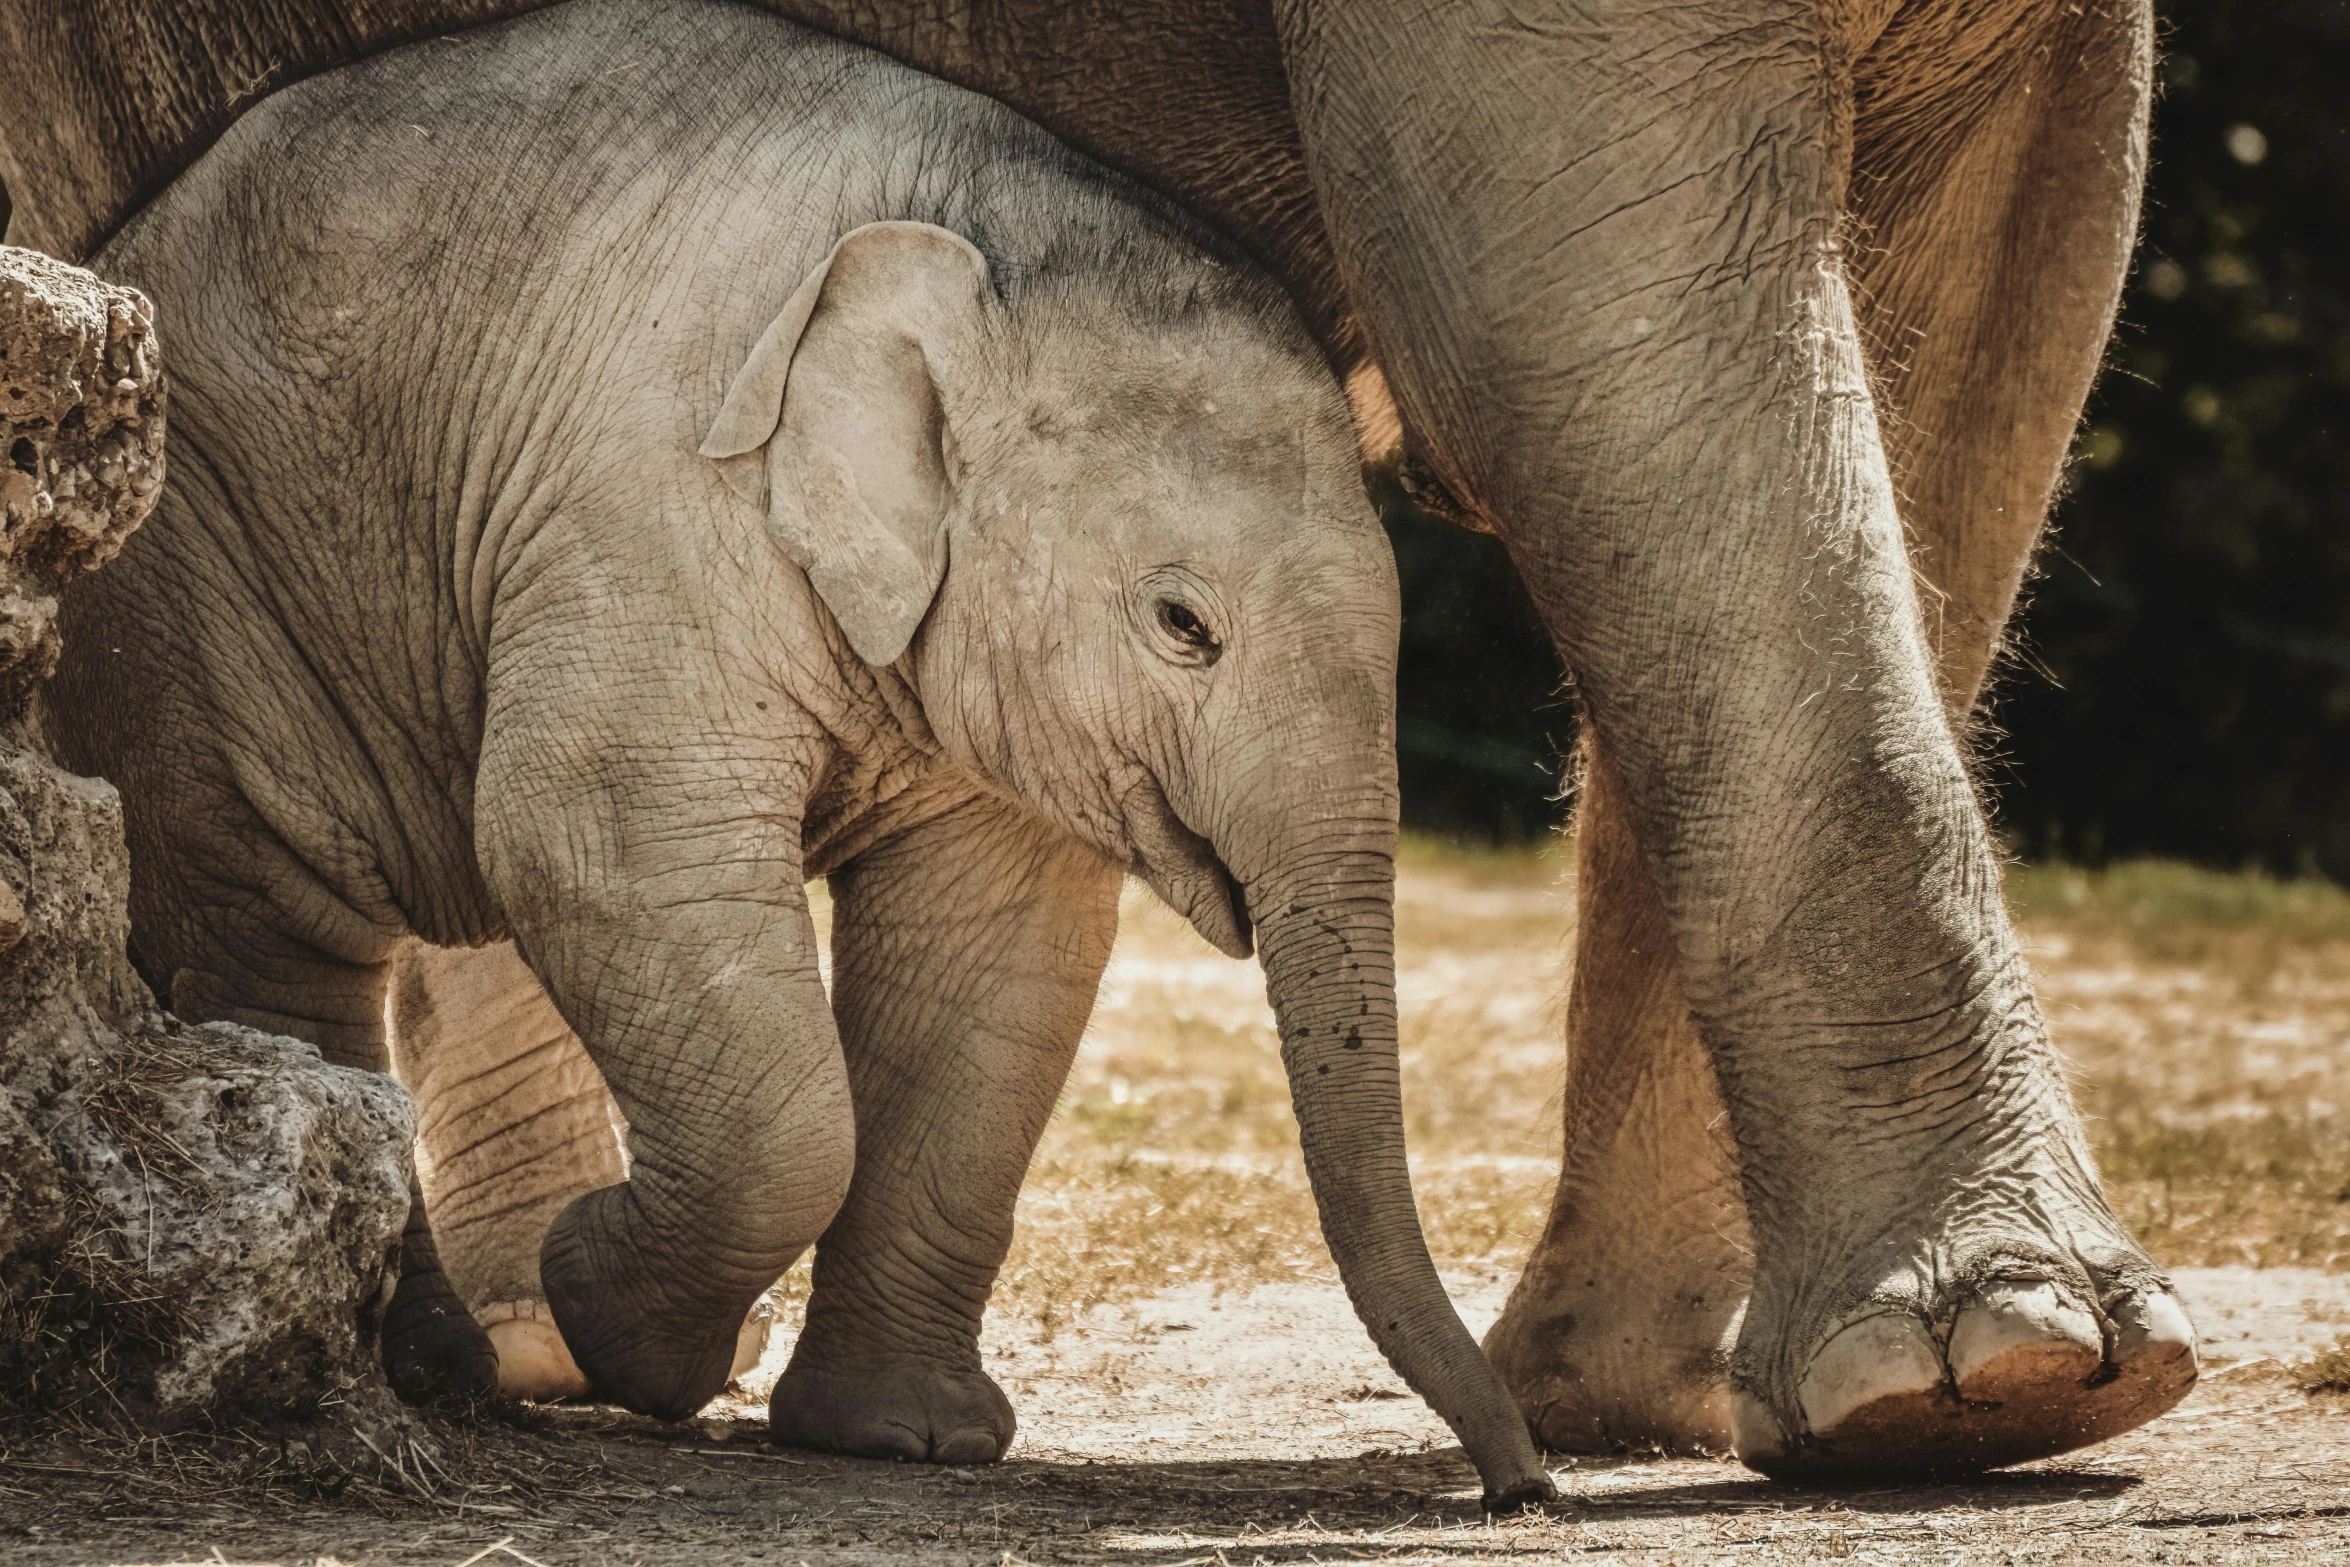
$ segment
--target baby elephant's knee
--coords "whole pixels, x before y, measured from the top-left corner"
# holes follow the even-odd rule
[[[707,1233],[740,1251],[753,1272],[764,1271],[771,1282],[829,1227],[848,1195],[856,1158],[855,1122],[844,1093],[837,1108],[818,1116],[798,1108],[741,1128],[728,1138],[722,1158],[712,1171],[712,1194]]]
[[[844,1068],[836,1060],[807,1073],[773,1075],[738,1084],[720,1104],[677,1093],[642,1108],[630,1126],[629,1239],[678,1268],[681,1287],[698,1294],[704,1285],[762,1290],[822,1234],[846,1199],[856,1160],[855,1120]]]

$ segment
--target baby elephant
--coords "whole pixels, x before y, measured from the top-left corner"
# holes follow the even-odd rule
[[[1416,1226],[1399,1119],[1392,963],[1394,572],[1362,490],[1342,397],[1283,295],[1215,238],[990,102],[749,9],[686,0],[587,0],[312,79],[261,104],[106,250],[103,270],[157,299],[174,363],[172,481],[154,521],[72,602],[50,719],[66,757],[120,784],[132,833],[136,956],[176,1010],[301,1034],[344,1063],[387,1066],[387,990],[404,951],[512,947],[513,958],[408,966],[392,1016],[430,1026],[418,1049],[502,1061],[577,1033],[627,1120],[627,1176],[572,1200],[545,1232],[538,1282],[571,1357],[599,1394],[665,1418],[690,1415],[725,1383],[746,1309],[819,1236],[814,1299],[773,1408],[779,1438],[844,1451],[967,1461],[1001,1453],[1014,1422],[975,1345],[1021,1179],[1090,1008],[1129,871],[1235,957],[1262,949],[1311,1176],[1339,1268],[1378,1345],[1460,1433],[1498,1499],[1548,1490],[1521,1420],[1445,1299]],[[386,1325],[387,1355],[423,1382],[493,1376],[487,1340],[450,1293],[420,1213]],[[837,900],[835,995],[827,1002],[803,882],[825,875]]]

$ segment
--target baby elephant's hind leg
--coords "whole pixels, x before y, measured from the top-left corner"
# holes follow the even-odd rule
[[[834,1005],[850,1075],[858,1132],[854,1178],[846,1203],[818,1243],[807,1323],[772,1397],[771,1428],[778,1443],[865,1456],[966,1464],[1000,1458],[1016,1430],[1011,1404],[982,1369],[977,1341],[983,1311],[1010,1242],[1017,1193],[1084,1028],[1115,931],[1119,875],[1087,849],[993,801],[973,801],[867,852],[833,876]]]
[[[539,1278],[540,1249],[555,1217],[577,1196],[627,1179],[624,1124],[595,1065],[510,941],[478,949],[435,948],[412,942],[395,958],[390,1010],[396,1066],[419,1104],[422,1190],[447,1277],[498,1351],[498,1388],[509,1396],[546,1400],[583,1395],[589,1388],[554,1323]],[[764,1321],[746,1322],[735,1373],[754,1365],[766,1342]]]

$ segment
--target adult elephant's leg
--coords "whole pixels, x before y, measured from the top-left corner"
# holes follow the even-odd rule
[[[336,1065],[377,1072],[391,1071],[384,1024],[388,970],[382,934],[347,921],[331,922],[344,928],[309,932],[334,944],[335,951],[286,933],[241,900],[221,899],[209,920],[156,920],[154,926],[178,933],[155,951],[168,982],[168,1004],[191,1021],[224,1021],[303,1039]],[[442,1264],[422,1189],[412,1178],[411,1213],[403,1235],[400,1276],[382,1323],[382,1353],[388,1380],[403,1399],[468,1398],[497,1386],[497,1353],[450,1283]]]
[[[806,1324],[772,1399],[771,1428],[780,1443],[867,1456],[968,1464],[1000,1458],[1016,1431],[1012,1406],[982,1368],[977,1343],[983,1311],[1010,1242],[1015,1198],[1085,1025],[1116,928],[1119,874],[1088,849],[993,800],[971,800],[867,850],[832,875],[834,998],[856,1104],[860,1148],[849,1199],[818,1245]]]
[[[1924,624],[1954,719],[1971,719],[2037,540],[2108,337],[2135,239],[2145,164],[2152,14],[2143,0],[2028,8],[2030,19],[1986,50],[1970,30],[1984,19],[1957,1],[1908,8],[1857,64],[1852,235],[1860,324],[1874,380],[1892,413],[1886,435],[1923,596]]]
[[[2018,24],[1988,49],[1971,33],[1985,18],[1954,2],[1908,9],[1856,66],[1854,261],[1873,378],[1891,410],[1887,435],[1923,597],[1924,625],[1953,721],[1967,725],[1981,696],[2108,337],[2135,239],[2145,163],[2153,16],[2140,0],[2062,7],[2014,7]],[[2125,1429],[2177,1402],[2197,1375],[2192,1329],[2160,1295],[2164,1283],[2133,1265],[2113,1269],[2098,1308],[2111,1346],[2143,1345],[2108,1361],[2113,1374],[2070,1414],[2103,1430]]]
[[[2146,14],[2125,3],[2049,15],[2050,27],[2018,30],[1986,54],[1981,36],[1951,30],[1957,7],[1914,7],[1858,61],[1853,225],[1860,323],[1875,384],[1893,410],[1886,435],[1924,598],[1927,637],[1954,721],[1971,718],[2103,348],[2134,235],[2144,153]],[[1603,765],[1591,765],[1578,814],[1583,895],[1569,1033],[1566,1154],[1554,1213],[1488,1346],[1551,1445],[1583,1447],[1633,1439],[1702,1444],[1727,1422],[1726,1402],[1689,1407],[1700,1388],[1723,1386],[1702,1358],[1745,1294],[1749,1262],[1733,1149],[1705,1125],[1720,1108],[1712,1077],[1669,971],[1660,920]],[[2193,1365],[2182,1355],[2141,1366],[2140,1386],[2157,1399]],[[1650,1257],[1645,1234],[1670,1238]]]
[[[2106,1211],[2001,902],[1998,867],[1930,666],[1853,307],[1843,241],[1853,100],[1849,61],[1873,43],[1815,6],[1583,8],[1531,20],[1523,8],[1283,7],[1294,96],[1334,240],[1418,451],[1501,527],[1576,676],[1669,932],[1682,987],[1721,1082],[1755,1236],[1756,1275],[1733,1366],[1735,1437],[1743,1456],[1772,1469],[2004,1463],[2096,1439],[2140,1417],[2093,1396],[2177,1317],[2151,1266]],[[1409,113],[1395,107],[1393,61],[1443,62],[1418,74]],[[2104,1311],[2125,1296],[2153,1304],[2130,1322]]]
[[[1751,1248],[1735,1153],[1711,1062],[1680,990],[1670,934],[1608,763],[1587,737],[1576,819],[1578,915],[1566,1024],[1565,1140],[1560,1178],[1547,1222],[1485,1347],[1544,1446],[1560,1451],[1605,1451],[1652,1443],[1675,1451],[1725,1451],[1731,1443],[1728,1371],[1731,1345],[1751,1277]]]

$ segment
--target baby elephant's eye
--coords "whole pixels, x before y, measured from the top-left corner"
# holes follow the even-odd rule
[[[1163,628],[1180,643],[1204,657],[1203,662],[1212,663],[1221,655],[1221,645],[1200,615],[1187,604],[1172,598],[1161,600],[1157,607],[1158,618]]]

